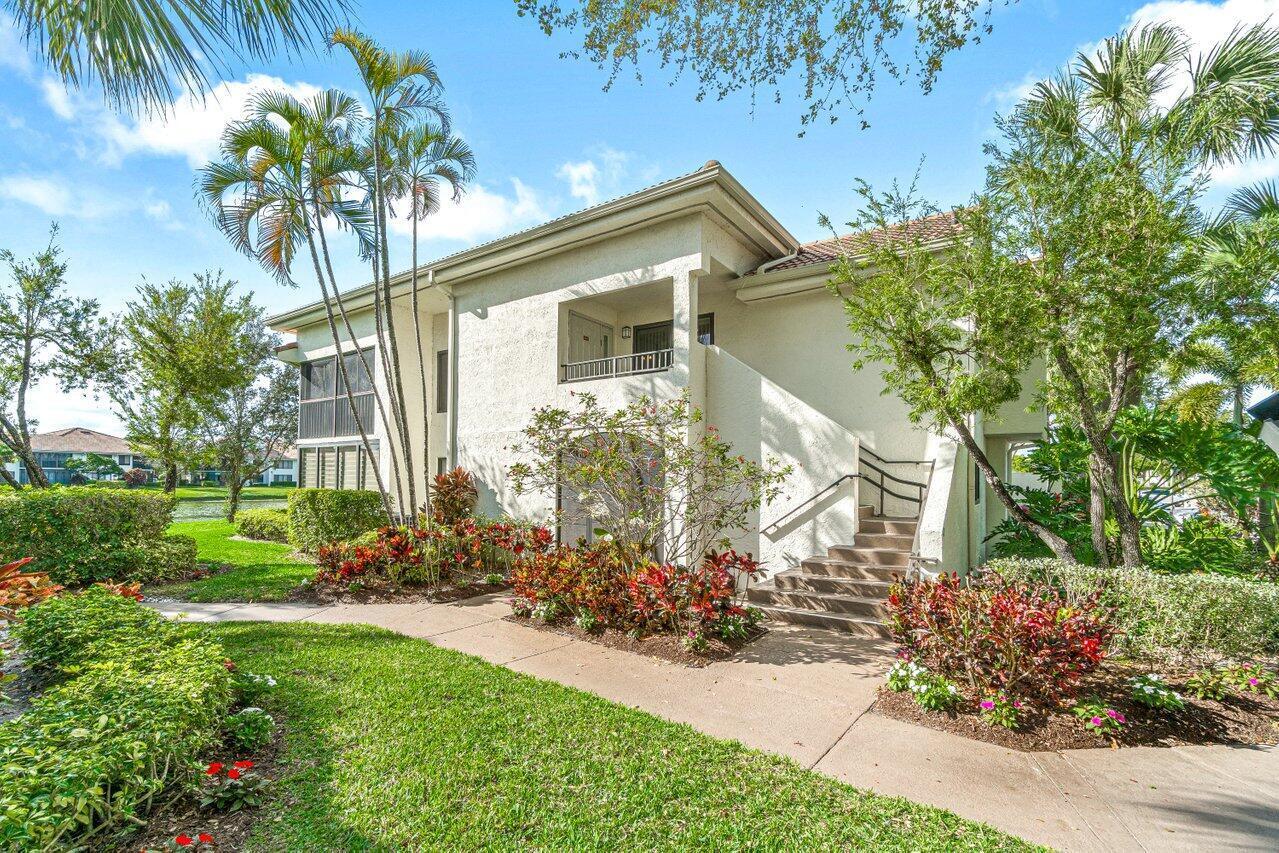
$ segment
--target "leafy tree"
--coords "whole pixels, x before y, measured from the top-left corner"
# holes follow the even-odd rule
[[[856,230],[877,232],[880,239],[862,241],[859,254],[842,256],[833,267],[829,287],[842,301],[853,341],[849,346],[855,371],[880,364],[885,392],[897,395],[910,407],[909,419],[939,433],[955,435],[974,461],[991,491],[1013,517],[1063,560],[1074,560],[1069,541],[1016,500],[992,465],[974,431],[974,416],[993,417],[1002,405],[1020,398],[1021,378],[1039,352],[1038,341],[1022,331],[1025,319],[1016,260],[994,252],[991,214],[980,205],[955,213],[968,238],[940,253],[911,222],[937,211],[917,198],[913,187],[878,195],[863,181],[858,187],[865,206],[857,219],[848,224]]]
[[[781,101],[783,81],[799,67],[808,108],[801,121],[806,125],[825,112],[834,123],[840,110],[850,104],[862,116],[857,100],[871,97],[881,72],[901,81],[917,76],[925,93],[934,85],[946,55],[989,34],[993,0],[887,0],[870,3],[847,0],[679,0],[658,3],[633,1],[600,3],[592,0],[516,0],[518,14],[535,18],[547,36],[558,30],[581,32],[582,48],[563,54],[575,58],[583,56],[609,72],[607,89],[628,64],[637,68],[641,54],[656,56],[663,67],[673,66],[676,78],[690,72],[698,80],[698,101],[713,93],[718,100],[740,90],[771,89],[774,100]],[[889,50],[903,36],[914,38],[913,64],[894,57]]]
[[[776,497],[790,468],[771,458],[758,463],[735,453],[712,427],[700,428],[702,414],[684,397],[659,403],[643,397],[617,411],[605,411],[591,393],[576,394],[577,408],[542,407],[536,410],[516,451],[530,460],[512,465],[509,473],[517,493],[557,494],[561,490],[578,498],[560,511],[564,521],[586,523],[613,541],[629,566],[658,557],[676,566],[696,566],[709,549],[728,547],[732,534],[746,532],[762,503]]]
[[[27,472],[30,484],[46,488],[49,483],[31,450],[30,433],[35,424],[26,410],[29,388],[41,381],[53,381],[63,392],[86,387],[109,371],[113,361],[108,322],[100,316],[97,300],[75,298],[65,294],[67,266],[56,242],[57,226],[52,227],[49,244],[28,260],[20,260],[7,250],[0,253],[0,259],[8,268],[9,280],[0,290],[0,444],[19,459]]]
[[[122,320],[124,335],[119,363],[128,367],[113,391],[113,398],[126,425],[129,442],[163,471],[164,490],[171,493],[176,488],[179,469],[197,462],[203,448],[200,432],[211,407],[230,389],[247,384],[256,374],[261,349],[260,334],[254,330],[261,323],[261,311],[248,296],[234,296],[235,281],[224,280],[220,273],[195,274],[193,285],[175,279],[160,287],[144,281],[138,288],[136,299],[128,304]]]
[[[1002,254],[1034,262],[1021,264],[1023,303],[1034,309],[1027,326],[1039,330],[1053,368],[1048,398],[1055,413],[1079,424],[1090,444],[1090,509],[1095,547],[1104,560],[1104,526],[1107,509],[1118,524],[1123,562],[1133,566],[1141,561],[1139,519],[1128,509],[1110,441],[1120,411],[1138,399],[1145,382],[1196,320],[1218,309],[1221,297],[1196,284],[1196,237],[1202,223],[1195,206],[1209,167],[1271,151],[1279,139],[1274,93],[1279,87],[1279,30],[1261,26],[1237,30],[1207,53],[1196,58],[1186,35],[1172,26],[1156,25],[1126,32],[1106,41],[1094,56],[1080,55],[1062,74],[1043,83],[1002,123],[1003,141],[993,148],[986,196],[1002,224],[996,235]],[[1267,287],[1254,281],[1251,288],[1231,294],[1236,303],[1256,304]],[[1189,85],[1174,94],[1171,88],[1178,73],[1189,75]]]
[[[275,460],[294,443],[297,433],[298,401],[296,368],[273,361],[270,346],[260,349],[259,375],[226,391],[213,406],[205,430],[208,451],[227,486],[226,520],[234,522],[243,487],[270,468]],[[262,340],[270,341],[270,337],[262,334]]]
[[[292,53],[307,47],[315,37],[323,38],[348,13],[348,0],[118,0],[114,2],[74,2],[70,0],[5,0],[4,6],[32,50],[66,85],[75,87],[99,81],[111,102],[128,107],[162,107],[175,96],[175,88],[198,93],[207,90],[210,73],[224,73],[230,61],[248,58],[265,61],[281,48]]]
[[[124,470],[113,458],[96,453],[89,452],[83,457],[69,459],[64,467],[72,472],[102,476],[120,476],[124,475]]]

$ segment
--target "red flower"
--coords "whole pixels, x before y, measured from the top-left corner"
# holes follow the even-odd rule
[[[229,770],[227,774],[227,778],[234,780],[240,778],[241,774],[239,770],[234,768]]]
[[[189,836],[184,833],[178,835],[174,838],[174,842],[178,845],[183,847],[192,845],[195,841]]]
[[[206,770],[206,775],[216,775],[220,773],[224,766],[224,764],[220,762],[214,762],[209,764]]]
[[[212,844],[214,841],[213,837],[207,833],[199,833],[198,838],[199,841],[204,844]]]
[[[254,767],[254,762],[247,760],[239,760],[234,763],[234,768],[242,770],[248,769]]]
[[[235,671],[236,667],[233,661],[229,659],[225,659],[223,664],[227,671]]]

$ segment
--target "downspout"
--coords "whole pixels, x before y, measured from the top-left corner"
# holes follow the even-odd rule
[[[441,285],[441,289],[448,299],[448,332],[447,343],[448,359],[447,410],[446,414],[447,428],[446,458],[450,469],[458,467],[457,438],[458,414],[458,323],[455,294],[452,288],[446,285]],[[434,286],[434,269],[428,272],[428,281]]]
[[[765,262],[755,269],[754,274],[760,275],[785,262],[796,259],[799,255],[802,247],[793,252],[780,258]]]

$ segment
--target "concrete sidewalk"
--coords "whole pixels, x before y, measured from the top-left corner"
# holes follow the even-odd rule
[[[256,620],[370,624],[462,651],[534,676],[563,683],[756,748],[787,755],[806,766],[856,786],[939,806],[1037,842],[1068,850],[1126,850],[1279,849],[1279,748],[1205,747],[1103,749],[1042,753],[1022,753],[885,718],[869,710],[893,655],[890,644],[809,628],[778,625],[731,660],[695,670],[504,621],[510,610],[502,596],[491,595],[448,604],[398,604],[315,606],[288,604],[149,604],[159,611],[200,621]]]

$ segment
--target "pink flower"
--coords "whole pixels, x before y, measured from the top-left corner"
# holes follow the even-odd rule
[[[1100,726],[1102,723],[1102,718],[1098,716],[1091,717],[1091,724],[1095,726]]]
[[[1126,724],[1126,718],[1122,713],[1117,713],[1115,717],[1116,721],[1120,724]]]
[[[1110,718],[1114,719],[1118,716],[1118,712],[1113,709],[1106,709],[1106,713]]]
[[[995,705],[994,701],[988,699],[980,702],[980,707],[984,710],[989,711],[994,709]]]
[[[1250,678],[1248,682],[1250,686],[1255,686],[1257,685],[1259,680],[1255,677],[1251,678]]]

